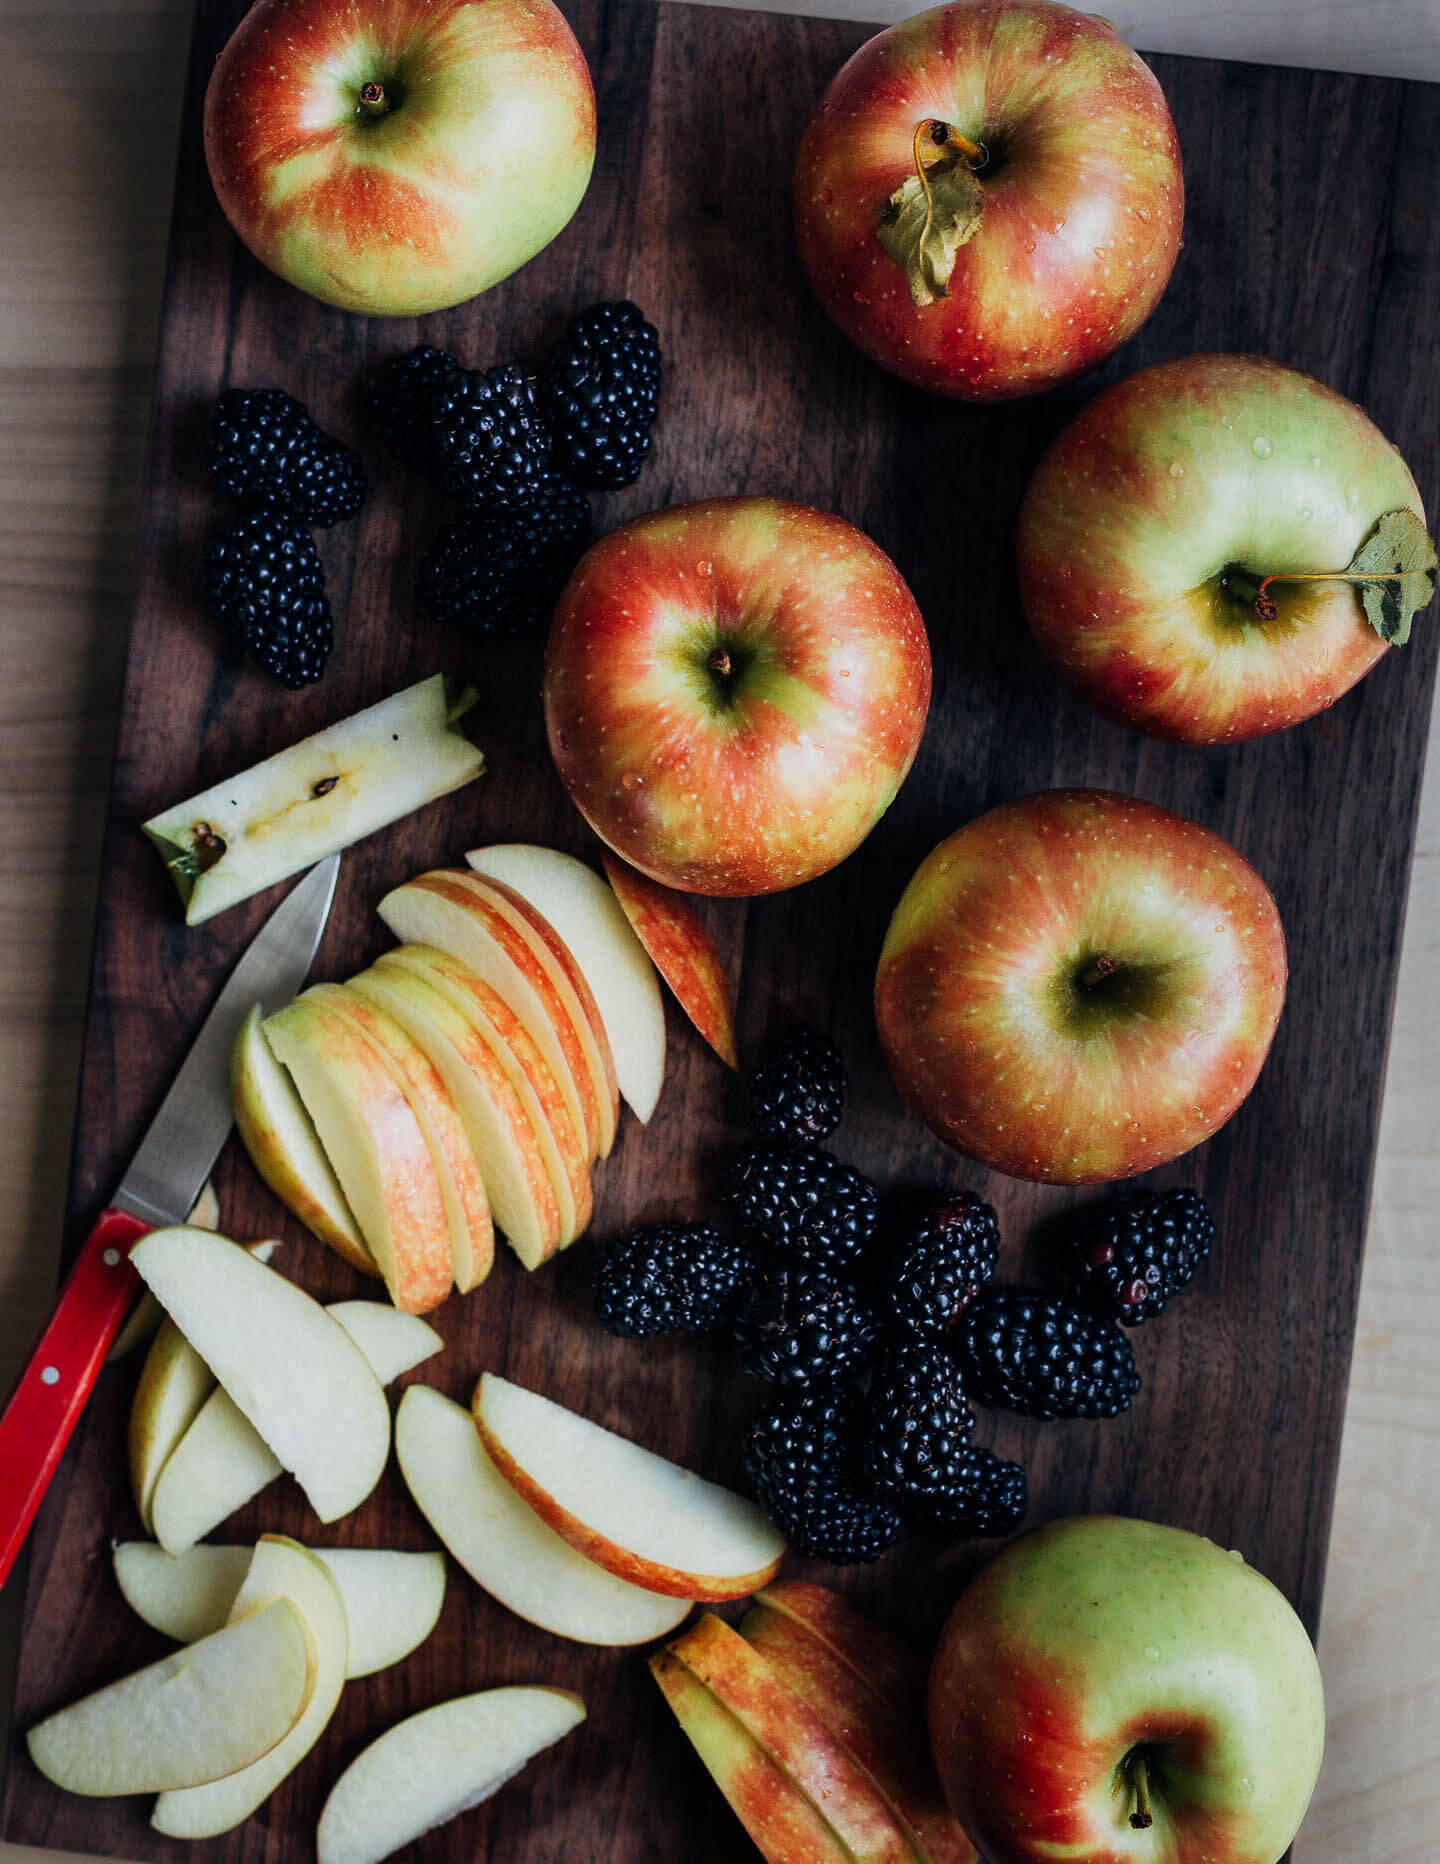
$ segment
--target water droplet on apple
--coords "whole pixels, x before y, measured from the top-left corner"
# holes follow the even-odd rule
[[[642,783],[642,779],[636,772],[626,771],[621,775],[621,786],[627,790],[633,790]]]
[[[1301,523],[1308,523],[1313,516],[1313,511],[1311,507],[1307,506],[1303,506],[1299,508],[1297,515]]]
[[[1245,1796],[1252,1796],[1255,1790],[1253,1781],[1248,1776],[1241,1776],[1239,1782],[1240,1789]]]
[[[1137,217],[1144,221],[1148,221],[1150,217],[1149,210],[1142,207],[1135,210]]]
[[[1184,476],[1186,469],[1177,462],[1172,461],[1169,465],[1168,470],[1170,476],[1177,479]]]
[[[696,563],[695,568],[697,575],[704,577],[710,576],[713,572],[713,563],[708,560],[703,560]]]
[[[1037,242],[1032,239],[1025,242],[1024,251],[1028,254],[1034,254]]]
[[[1353,486],[1346,489],[1345,498],[1347,509],[1352,510],[1356,509],[1360,501],[1359,489]]]
[[[1159,1647],[1151,1646],[1146,1648],[1145,1655],[1146,1661],[1153,1664],[1159,1662],[1161,1657],[1161,1652]]]
[[[829,188],[822,189],[818,195],[818,199],[821,204],[829,205],[833,200],[833,191]]]
[[[1258,458],[1267,459],[1271,456],[1273,449],[1272,442],[1264,435],[1253,437],[1251,444],[1251,450]]]

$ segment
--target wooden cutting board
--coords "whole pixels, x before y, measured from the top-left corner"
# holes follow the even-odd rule
[[[1106,784],[1184,810],[1236,842],[1274,887],[1289,940],[1293,984],[1275,1048],[1251,1100],[1213,1141],[1152,1179],[1201,1189],[1220,1221],[1217,1256],[1191,1295],[1134,1337],[1145,1387],[1124,1419],[1043,1425],[987,1414],[978,1439],[1028,1464],[1034,1522],[1075,1511],[1127,1511],[1201,1530],[1243,1550],[1317,1621],[1389,1021],[1435,662],[1435,616],[1331,713],[1274,739],[1208,752],[1154,743],[1098,720],[1056,686],[1018,615],[1011,555],[1016,506],[1039,451],[1096,386],[1149,362],[1199,349],[1251,349],[1300,365],[1364,404],[1409,460],[1433,514],[1438,504],[1440,240],[1432,218],[1440,88],[1171,58],[1155,59],[1186,153],[1187,241],[1165,300],[1135,341],[1096,379],[1039,401],[977,411],[924,398],[866,364],[814,309],[791,248],[788,189],[793,150],[816,98],[865,28],[685,6],[578,0],[569,8],[596,76],[601,138],[595,181],[575,222],[544,255],[480,301],[418,324],[359,320],[310,302],[263,271],[229,234],[207,186],[198,126],[204,80],[242,0],[201,0],[191,69],[142,520],[140,581],[117,750],[72,1182],[70,1247],[106,1200],[230,965],[274,902],[263,897],[191,932],[138,822],[161,807],[424,674],[443,668],[475,681],[489,776],[348,853],[315,977],[345,977],[386,944],[372,911],[385,889],[484,840],[531,839],[596,852],[551,775],[538,706],[538,644],[495,646],[429,625],[411,598],[417,559],[444,513],[360,427],[354,389],[365,370],[423,337],[480,366],[536,352],[588,301],[631,295],[661,329],[668,369],[654,453],[635,487],[595,498],[598,529],[683,497],[774,491],[842,512],[890,551],[915,590],[935,643],[936,701],[914,775],[866,848],[830,876],[789,896],[702,906],[738,988],[743,1049],[797,1016],[832,1030],[852,1065],[851,1105],[833,1147],[887,1187],[937,1182],[973,1187],[1000,1209],[1004,1280],[1045,1280],[1054,1217],[1094,1196],[1000,1180],[943,1151],[901,1108],[884,1075],[868,1011],[871,976],[889,912],[913,866],[944,833],[995,801],[1052,784]],[[512,1619],[454,1569],[439,1629],[406,1665],[350,1685],[320,1745],[260,1813],[204,1856],[276,1864],[312,1857],[314,1822],[330,1782],[366,1741],[407,1712],[490,1683],[542,1680],[580,1690],[591,1709],[586,1725],[490,1803],[416,1845],[416,1859],[627,1864],[648,1855],[712,1864],[752,1854],[660,1702],[639,1654],[571,1646]],[[296,695],[220,659],[197,597],[200,541],[227,511],[202,472],[207,412],[224,385],[282,385],[365,452],[373,493],[361,518],[321,538],[339,639],[324,683]],[[466,1400],[481,1368],[501,1370],[713,1477],[739,1485],[738,1430],[766,1398],[725,1340],[612,1341],[587,1311],[591,1241],[532,1278],[506,1255],[483,1290],[435,1315],[447,1352],[414,1375]],[[162,1650],[123,1605],[109,1569],[109,1542],[139,1533],[125,1475],[124,1423],[138,1365],[107,1370],[36,1526],[17,1690],[17,1728]],[[666,1095],[647,1130],[630,1121],[600,1180],[595,1236],[646,1218],[714,1212],[714,1165],[745,1128],[739,1087],[674,1013]],[[180,1855],[148,1828],[148,1802],[72,1799],[37,1776],[17,1735],[7,1759],[4,1838],[135,1859]],[[917,1531],[873,1570],[792,1566],[844,1589],[917,1640],[930,1639],[985,1545]],[[361,1512],[323,1531],[288,1481],[256,1499],[223,1537],[277,1529],[326,1545],[432,1545],[393,1470]],[[326,1299],[370,1290],[286,1218],[232,1145],[216,1175],[227,1231],[286,1239],[276,1263]]]

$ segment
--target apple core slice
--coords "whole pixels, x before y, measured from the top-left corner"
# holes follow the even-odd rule
[[[605,873],[625,914],[640,941],[696,1030],[728,1067],[739,1070],[731,991],[715,944],[696,910],[685,896],[646,877],[617,856],[607,853],[602,859]]]
[[[485,1448],[501,1474],[546,1523],[583,1554],[623,1579],[656,1591],[690,1599],[723,1600],[750,1593],[775,1573],[786,1547],[781,1535],[758,1506],[532,1391],[485,1372],[474,1393],[473,1410]]]
[[[395,1417],[396,1458],[415,1502],[454,1558],[484,1590],[520,1617],[556,1635],[595,1645],[624,1646],[651,1641],[671,1630],[689,1613],[691,1603],[638,1588],[585,1558],[545,1524],[496,1471],[481,1442],[471,1412],[428,1386],[415,1384],[406,1390]]]
[[[264,1609],[81,1700],[30,1729],[27,1739],[31,1757],[42,1773],[66,1790],[83,1795],[117,1795],[196,1787],[246,1769],[275,1748],[297,1724],[316,1683],[316,1665],[304,1619],[288,1600],[276,1599]]]
[[[324,1805],[317,1832],[317,1864],[374,1864],[430,1830],[487,1799],[540,1752],[562,1738],[586,1717],[581,1698],[561,1689],[510,1685],[443,1702],[404,1719],[364,1749],[339,1777]]]

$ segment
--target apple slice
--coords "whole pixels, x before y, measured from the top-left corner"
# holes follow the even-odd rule
[[[665,1649],[649,1658],[649,1667],[679,1725],[768,1864],[855,1864],[855,1859],[815,1807],[744,1726],[683,1663]]]
[[[451,1232],[440,1182],[426,1137],[394,1072],[367,1041],[309,991],[264,1021],[263,1034],[295,1083],[396,1306],[422,1314],[440,1303],[453,1285]]]
[[[133,1247],[130,1260],[282,1465],[293,1473],[321,1520],[332,1521],[360,1504],[376,1485],[388,1454],[391,1420],[383,1391],[364,1355],[345,1331],[308,1294],[234,1244],[210,1232],[177,1227],[150,1232]]]
[[[557,1252],[564,1240],[560,1205],[535,1124],[497,1051],[451,1000],[416,973],[397,968],[383,974],[373,968],[349,980],[346,988],[386,1011],[416,1039],[446,1082],[479,1158],[495,1220],[526,1267],[533,1268]]]
[[[920,1856],[866,1768],[754,1647],[714,1613],[705,1613],[668,1648],[670,1656],[690,1671],[746,1730],[823,1817],[852,1857],[870,1864],[916,1864]]]
[[[293,1082],[274,1055],[262,1031],[262,1007],[257,1003],[241,1025],[230,1057],[230,1086],[237,1131],[258,1173],[285,1206],[321,1241],[362,1272],[378,1276],[378,1269]]]
[[[309,1630],[315,1654],[315,1685],[299,1719],[273,1748],[253,1763],[212,1783],[161,1793],[151,1820],[154,1828],[175,1838],[211,1838],[247,1819],[308,1752],[329,1721],[341,1693],[348,1662],[348,1629],[344,1605],[337,1586],[326,1566],[296,1541],[268,1534],[258,1542],[249,1570],[232,1608],[231,1621],[239,1624],[280,1598],[290,1602]]]
[[[759,1624],[762,1613],[789,1618],[801,1630],[828,1647],[836,1657],[864,1676],[876,1692],[895,1704],[924,1703],[928,1681],[929,1661],[872,1617],[853,1606],[847,1598],[829,1588],[802,1580],[775,1580],[757,1592],[752,1609]]]
[[[153,1490],[149,1525],[163,1549],[174,1556],[183,1553],[283,1473],[283,1464],[225,1389],[217,1385],[167,1459]]]
[[[586,1557],[641,1587],[687,1599],[726,1600],[751,1592],[775,1573],[786,1547],[771,1521],[754,1503],[700,1477],[548,1399],[488,1372],[478,1383],[472,1405],[482,1441],[496,1468],[543,1520]]]
[[[769,1602],[769,1593],[761,1591],[740,1625],[740,1633],[868,1771],[925,1864],[976,1864],[976,1850],[949,1809],[930,1757],[925,1712],[926,1669],[922,1661],[882,1628],[833,1592],[834,1614],[819,1613],[837,1641],[832,1643],[806,1626],[804,1620]],[[883,1682],[903,1674],[909,1678],[901,1694],[887,1693]],[[872,1669],[865,1660],[881,1643],[891,1647]],[[806,1593],[823,1593],[826,1589],[806,1585]]]
[[[429,1636],[443,1604],[446,1580],[444,1555],[437,1551],[411,1552],[383,1548],[310,1549],[329,1570],[344,1601],[348,1631],[347,1678],[371,1674],[404,1658]],[[186,1644],[226,1625],[255,1551],[249,1546],[204,1544],[173,1557],[154,1542],[118,1542],[112,1551],[115,1576],[128,1605],[151,1627]]]
[[[341,986],[321,984],[306,994],[350,1023],[392,1070],[428,1144],[450,1224],[453,1281],[461,1292],[469,1292],[483,1280],[493,1263],[493,1223],[480,1165],[443,1080],[418,1044],[394,1019]]]
[[[672,1630],[690,1611],[690,1603],[636,1587],[585,1558],[542,1521],[495,1469],[482,1444],[471,1413],[431,1387],[418,1384],[406,1389],[395,1416],[396,1459],[416,1504],[452,1555],[480,1586],[515,1614],[553,1634],[589,1644],[621,1646],[647,1642]]]
[[[317,1665],[304,1619],[289,1601],[279,1598],[260,1611],[64,1708],[30,1730],[26,1740],[34,1763],[53,1783],[81,1795],[117,1795],[196,1787],[246,1769],[275,1748],[297,1724],[317,1682]]]
[[[407,1717],[367,1746],[338,1778],[323,1807],[317,1831],[317,1864],[376,1864],[415,1839],[489,1798],[536,1755],[565,1736],[586,1717],[583,1701],[571,1692],[540,1686],[508,1686],[446,1701]]]
[[[509,843],[472,850],[465,856],[472,869],[511,887],[543,915],[583,971],[609,1035],[619,1092],[642,1124],[650,1119],[662,1086],[665,1062],[664,1012],[656,971],[630,926],[610,886],[584,862],[565,852],[533,844]]]
[[[149,1290],[142,1289],[106,1356],[107,1365],[153,1340],[164,1319],[164,1311]],[[185,1220],[189,1226],[216,1230],[219,1224],[219,1204],[212,1182],[207,1179]],[[273,1252],[276,1243],[268,1239],[264,1247]]]
[[[127,1443],[132,1492],[139,1517],[147,1530],[153,1532],[152,1499],[164,1466],[216,1386],[215,1376],[176,1325],[161,1309],[162,1320],[142,1367],[129,1414]]]
[[[601,857],[605,873],[632,929],[694,1027],[728,1067],[739,1070],[732,995],[718,952],[709,933],[690,901],[682,894],[644,876],[622,859],[608,852]]]
[[[352,1300],[328,1303],[325,1311],[341,1325],[359,1347],[382,1386],[389,1386],[394,1380],[443,1350],[444,1342],[436,1330],[421,1318],[379,1301]]]
[[[476,1026],[508,1073],[525,1104],[554,1185],[562,1219],[562,1248],[575,1239],[588,1224],[593,1203],[588,1151],[583,1125],[577,1122],[552,1068],[508,1000],[463,963],[434,947],[406,945],[381,955],[374,968],[383,977],[412,972],[444,996]]]
[[[474,693],[452,704],[446,696],[444,677],[437,674],[343,720],[152,818],[142,828],[162,853],[185,902],[187,923],[194,925],[478,777],[485,767],[483,754],[456,728]]]

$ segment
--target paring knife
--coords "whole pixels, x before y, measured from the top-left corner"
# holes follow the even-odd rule
[[[269,1011],[282,1007],[301,987],[321,939],[332,901],[340,857],[335,853],[310,870],[266,921],[242,956],[207,1017],[108,1207],[98,1218],[66,1279],[53,1312],[0,1417],[0,1585],[4,1582],[140,1281],[128,1258],[132,1245],[152,1228],[181,1223],[193,1206],[234,1122],[228,1080],[229,1057],[238,1028],[257,1000]]]

